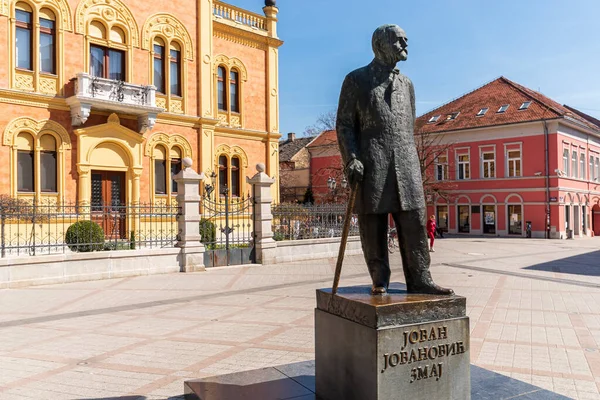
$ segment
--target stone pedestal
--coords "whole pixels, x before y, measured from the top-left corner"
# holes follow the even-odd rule
[[[370,286],[361,286],[340,288],[337,295],[332,296],[330,289],[317,290],[317,307],[315,314],[316,395],[324,400],[397,400],[404,399],[417,400],[470,399],[469,320],[466,316],[466,298],[458,296],[444,296],[407,294],[398,284],[392,284],[388,296],[370,296]]]

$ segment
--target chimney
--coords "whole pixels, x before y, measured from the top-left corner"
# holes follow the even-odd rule
[[[296,134],[292,132],[288,133],[288,141],[292,141],[293,142],[296,138]]]

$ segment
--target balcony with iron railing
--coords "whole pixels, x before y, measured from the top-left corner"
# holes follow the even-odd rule
[[[218,1],[215,1],[213,7],[213,14],[214,20],[231,25],[253,30],[263,34],[267,34],[267,17],[239,8],[229,4]]]
[[[73,80],[73,95],[67,98],[66,101],[71,110],[72,126],[84,125],[92,110],[104,111],[134,115],[138,116],[138,131],[143,133],[153,127],[158,114],[166,110],[156,106],[156,87],[149,85],[138,85],[116,80],[101,78],[81,72]]]

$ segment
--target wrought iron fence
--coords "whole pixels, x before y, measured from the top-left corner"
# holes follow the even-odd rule
[[[290,204],[285,203],[272,206],[273,221],[272,228],[275,240],[296,240],[335,237],[341,237],[347,206],[346,204]],[[357,217],[353,214],[350,226],[349,236],[359,236]]]
[[[2,198],[0,202],[0,251],[1,257],[112,250],[125,250],[174,247],[179,232],[177,219],[181,209],[177,206],[139,204],[141,205],[99,205],[83,206],[75,204],[38,204],[21,200]]]

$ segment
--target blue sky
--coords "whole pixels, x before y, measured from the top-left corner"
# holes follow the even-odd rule
[[[376,26],[387,23],[399,24],[409,36],[409,58],[398,66],[415,84],[418,114],[424,113],[502,75],[534,90],[538,90],[562,104],[568,104],[596,117],[600,117],[600,25],[597,21],[600,10],[600,0],[507,0],[503,1],[445,0],[382,0],[378,1],[340,0],[278,0],[279,16],[278,34],[285,43],[280,50],[280,124],[282,133],[293,132],[300,134],[322,114],[336,107],[342,80],[347,73],[370,62],[372,55],[370,40]],[[260,13],[264,0],[227,0],[233,4]]]

